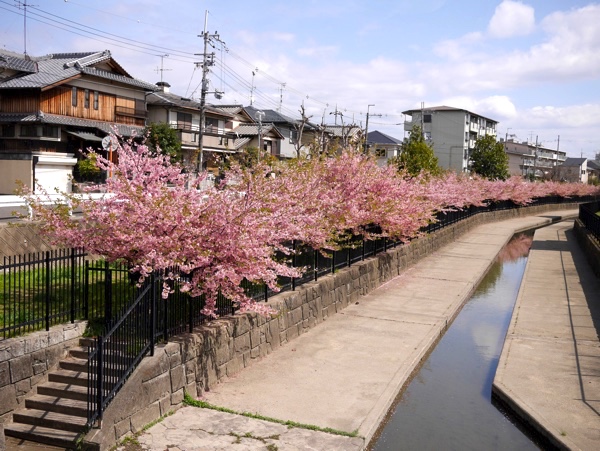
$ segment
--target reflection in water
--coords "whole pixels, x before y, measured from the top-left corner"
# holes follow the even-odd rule
[[[497,259],[501,262],[512,262],[526,255],[531,247],[533,240],[533,235],[530,233],[526,234],[521,234],[514,237],[500,252]]]
[[[403,394],[395,411],[384,428],[378,440],[370,449],[377,450],[532,450],[539,449],[499,412],[491,403],[491,387],[503,343],[526,264],[526,254],[531,243],[531,237],[517,237],[509,245],[492,267],[480,285]]]

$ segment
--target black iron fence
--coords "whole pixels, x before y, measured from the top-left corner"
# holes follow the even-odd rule
[[[34,253],[11,257],[4,257],[0,270],[0,340],[42,329],[48,330],[53,325],[74,321],[85,316],[84,288],[85,268],[84,261],[86,253],[82,249],[73,248]]]
[[[580,204],[579,209],[579,218],[584,225],[587,230],[600,242],[600,202],[589,202],[591,203]]]

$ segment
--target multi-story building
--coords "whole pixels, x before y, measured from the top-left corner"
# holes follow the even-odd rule
[[[526,142],[517,142],[512,139],[505,140],[501,139],[509,159],[509,173],[513,176],[522,176],[530,178],[551,178],[554,168],[561,164],[567,159],[566,152],[547,148],[535,143]]]
[[[90,147],[102,150],[101,140],[116,127],[117,132],[125,137],[144,131],[146,116],[146,94],[156,89],[154,85],[135,79],[113,59],[109,51],[77,53],[65,53],[34,57],[20,55],[0,50],[0,161],[0,194],[12,194],[18,179],[31,188],[36,180],[45,190],[52,191],[56,188],[67,192],[71,190],[70,176],[79,156],[78,150]]]
[[[445,106],[432,107],[404,111],[403,114],[410,116],[411,120],[406,121],[404,125],[405,132],[410,132],[415,125],[420,126],[426,139],[431,142],[440,166],[445,169],[451,169],[457,172],[468,172],[470,153],[474,147],[477,139],[487,135],[496,136],[498,121],[473,113],[468,110]]]

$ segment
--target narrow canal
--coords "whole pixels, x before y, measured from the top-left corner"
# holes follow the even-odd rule
[[[532,234],[517,236],[505,247],[479,286],[406,389],[399,398],[394,412],[390,415],[377,440],[369,449],[374,451],[427,450],[532,450],[540,449],[501,413],[491,402],[491,391],[493,379],[524,271]]]

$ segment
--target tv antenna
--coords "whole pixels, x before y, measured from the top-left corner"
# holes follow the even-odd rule
[[[19,9],[23,9],[24,13],[23,15],[24,19],[24,56],[27,56],[27,26],[26,28],[27,22],[27,7],[34,7],[39,5],[33,5],[29,3],[28,4],[26,0],[23,1],[19,0],[15,0],[16,5]]]
[[[163,72],[166,71],[170,71],[173,69],[164,69],[163,62],[164,64],[164,58],[169,57],[169,54],[166,54],[162,55],[158,55],[161,59],[161,65],[159,69],[158,66],[155,70],[156,73],[160,72],[160,81],[162,84],[163,80]]]

